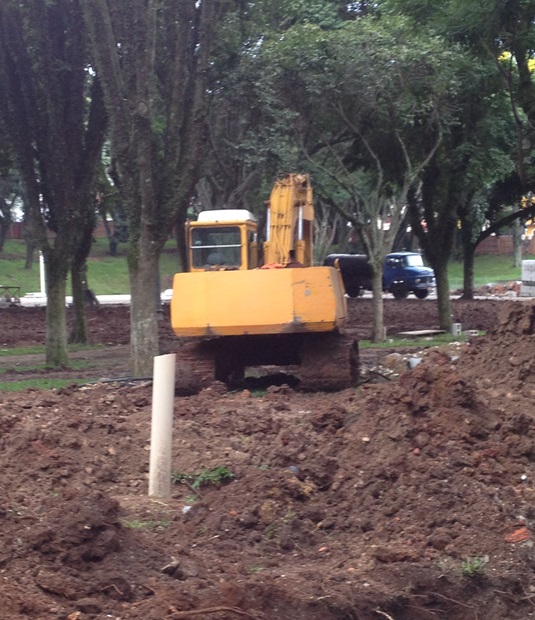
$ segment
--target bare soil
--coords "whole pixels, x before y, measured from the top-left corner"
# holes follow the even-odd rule
[[[535,552],[532,532],[535,525],[535,303],[527,300],[454,302],[455,317],[464,329],[489,331],[465,344],[393,353],[361,352],[363,384],[334,394],[301,393],[286,386],[273,386],[262,392],[228,392],[217,383],[194,396],[176,397],[172,468],[176,478],[169,501],[147,497],[152,389],[150,382],[110,381],[47,391],[0,392],[0,591],[3,619],[60,620],[172,620],[182,618],[280,620],[477,620],[522,620],[535,617]],[[90,310],[91,337],[98,353],[82,351],[84,368],[54,372],[54,376],[119,379],[128,377],[128,307],[104,307]],[[10,348],[45,342],[44,310],[11,307],[0,311],[0,348]],[[386,300],[385,313],[388,335],[402,331],[437,328],[436,304],[428,300]],[[370,337],[371,301],[350,299],[351,331],[359,337]],[[34,362],[0,357],[1,380],[35,376]],[[177,346],[165,312],[161,325],[162,351],[171,351]],[[224,467],[233,476],[197,486],[198,475]],[[422,360],[410,370],[406,357]]]

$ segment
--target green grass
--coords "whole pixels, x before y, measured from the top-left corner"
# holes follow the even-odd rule
[[[109,256],[107,239],[99,238],[94,242],[88,262],[88,282],[90,287],[97,295],[116,294],[128,294],[130,290],[126,257],[126,245],[120,244],[118,257]],[[40,290],[39,262],[37,252],[35,262],[31,270],[24,270],[25,246],[23,241],[11,240],[6,242],[4,250],[0,255],[0,285],[11,285],[20,286],[22,295]],[[479,287],[491,283],[507,282],[521,279],[521,268],[514,268],[511,255],[484,255],[475,258],[475,286]],[[161,290],[171,288],[173,276],[177,268],[178,261],[175,240],[169,240],[161,257],[160,267],[161,281]],[[451,261],[449,265],[449,274],[450,288],[455,291],[463,286],[463,264],[458,261]],[[70,284],[66,293],[70,295]],[[535,257],[525,256],[526,260]]]
[[[88,262],[88,285],[97,295],[118,294],[128,294],[130,290],[125,245],[120,245],[118,257],[109,257],[107,239],[97,239],[93,245]],[[35,260],[31,270],[24,269],[25,255],[25,245],[23,241],[15,240],[8,240],[0,256],[0,285],[9,286],[20,286],[22,296],[27,293],[40,291],[39,255],[35,253]],[[171,287],[173,276],[177,269],[178,260],[175,241],[170,240],[161,256],[160,266],[161,282],[161,291]],[[69,281],[66,294],[71,294]]]
[[[0,349],[0,357],[18,356],[25,355],[37,355],[45,353],[45,345],[33,345],[26,347],[20,347],[8,349]]]
[[[37,355],[41,354],[44,355],[46,351],[45,345],[33,345],[25,347],[19,347],[7,349],[0,349],[0,357],[20,356],[27,355]],[[68,346],[68,352],[73,352],[85,350],[90,350],[102,348],[106,348],[102,345],[95,345],[72,344]]]
[[[412,346],[417,347],[424,347],[444,345],[456,342],[463,342],[467,340],[467,337],[464,333],[459,336],[454,336],[447,333],[432,336],[412,338],[404,338],[400,337],[388,338],[384,342],[374,343],[369,340],[360,340],[358,345],[359,349],[382,348],[387,349]]]
[[[46,366],[43,362],[42,364],[38,364],[30,366],[23,366],[19,365],[15,366],[13,365],[9,366],[9,365],[4,368],[0,368],[0,376],[9,372],[13,372],[14,371],[19,372],[42,371],[46,370]]]
[[[40,345],[25,347],[20,347],[12,349],[0,349],[1,368],[0,369],[0,377],[8,372],[15,370],[18,372],[26,372],[47,370],[46,364],[41,362],[30,365],[14,365],[10,360],[16,356],[41,355],[45,355],[45,347]],[[21,391],[30,388],[42,390],[64,387],[73,383],[84,384],[93,379],[55,379],[42,377],[44,378],[21,379],[14,381],[0,382],[0,391]],[[94,367],[96,363],[89,360],[78,360],[74,359],[69,361],[69,369],[74,370],[86,370]],[[100,347],[81,345],[69,345],[69,351],[74,351],[95,349]]]
[[[226,466],[220,466],[210,470],[203,470],[197,474],[187,474],[179,472],[174,472],[172,475],[172,483],[188,482],[191,488],[196,490],[197,489],[204,485],[210,484],[218,486],[224,481],[234,478],[235,476]]]
[[[475,258],[474,281],[475,287],[480,287],[490,283],[494,284],[502,282],[508,282],[521,280],[521,267],[514,267],[512,256],[508,255],[482,255]],[[449,283],[452,291],[463,287],[463,263],[458,261],[450,261],[448,267]],[[525,256],[524,259],[529,260],[535,258],[531,256]]]
[[[81,384],[88,382],[84,379],[49,379],[43,378],[41,379],[30,379],[17,381],[1,382],[0,380],[0,392],[4,391],[11,392],[19,392],[30,388],[38,390],[50,390],[65,387],[74,383]]]
[[[128,519],[120,519],[123,526],[129,529],[146,530],[150,530],[163,529],[169,526],[170,521],[164,520],[150,520]]]
[[[40,363],[32,365],[9,365],[9,361],[4,368],[0,368],[0,375],[14,371],[19,372],[44,371],[53,370],[44,363]],[[95,367],[95,363],[87,360],[71,360],[68,366],[69,370],[86,370]]]

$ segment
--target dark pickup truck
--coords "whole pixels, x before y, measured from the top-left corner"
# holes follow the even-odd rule
[[[425,299],[431,290],[436,286],[434,271],[424,265],[422,257],[419,253],[411,252],[397,252],[386,255],[383,272],[383,291],[392,293],[396,299],[405,299],[411,292],[419,299]],[[357,297],[365,290],[372,290],[372,271],[368,261],[367,256],[358,254],[330,254],[325,258],[324,265],[329,266],[335,266],[336,260],[340,269],[346,293],[350,297]]]

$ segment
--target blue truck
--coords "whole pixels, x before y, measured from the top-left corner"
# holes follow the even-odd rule
[[[434,271],[430,268],[425,266],[421,254],[414,252],[397,252],[386,255],[383,272],[383,291],[392,293],[396,299],[405,299],[411,292],[419,299],[425,299],[436,285]],[[356,297],[362,294],[364,290],[372,290],[372,271],[366,255],[358,254],[329,254],[324,261],[325,266],[335,266],[336,260],[341,273],[346,293],[350,297]]]

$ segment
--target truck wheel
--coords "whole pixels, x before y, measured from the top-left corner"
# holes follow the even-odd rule
[[[362,289],[358,287],[351,287],[347,289],[346,288],[346,293],[349,298],[355,298],[361,296],[363,293],[363,289]]]
[[[391,288],[391,291],[395,299],[406,299],[409,293],[408,289],[403,285],[396,285]]]
[[[424,299],[428,296],[429,292],[429,289],[419,289],[414,291],[415,296],[419,299]]]

